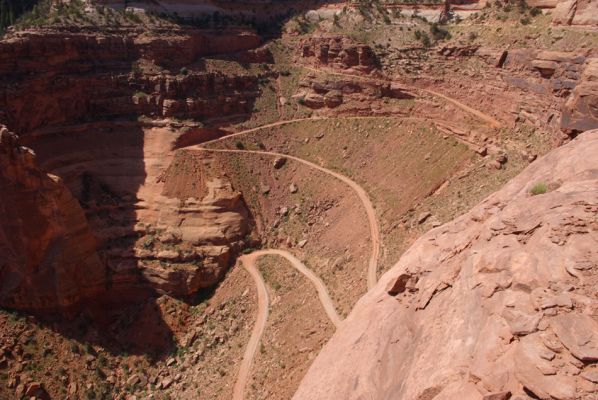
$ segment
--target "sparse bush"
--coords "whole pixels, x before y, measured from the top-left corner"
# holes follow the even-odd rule
[[[430,31],[434,40],[438,41],[441,40],[450,39],[451,36],[449,32],[445,29],[440,27],[437,23],[433,23],[431,26]]]
[[[526,25],[530,24],[531,21],[530,20],[528,17],[524,17],[522,18],[521,18],[520,22],[522,25]]]
[[[244,150],[245,148],[244,144],[240,141],[236,141],[235,143],[235,147],[239,150]]]
[[[469,41],[474,41],[478,36],[476,32],[470,32],[468,36]]]
[[[543,12],[539,9],[540,8],[534,7],[530,9],[530,15],[533,17],[540,15]]]
[[[533,195],[537,195],[544,194],[548,191],[548,187],[546,183],[542,182],[538,182],[531,188],[530,193]]]
[[[422,40],[421,40],[424,47],[429,47],[431,46],[431,42],[430,38],[427,33],[423,33]]]

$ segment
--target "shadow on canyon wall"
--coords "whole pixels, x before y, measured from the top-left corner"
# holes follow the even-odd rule
[[[158,294],[139,274],[139,260],[131,256],[138,237],[138,193],[147,178],[144,148],[146,137],[142,116],[161,117],[165,97],[171,97],[175,108],[170,117],[186,117],[186,111],[175,107],[194,96],[212,108],[195,108],[189,117],[199,121],[222,113],[234,114],[237,119],[247,118],[253,107],[253,98],[241,102],[243,110],[221,107],[217,99],[221,94],[217,76],[202,77],[191,73],[181,78],[188,86],[180,84],[179,80],[155,76],[151,79],[136,71],[141,53],[127,38],[108,36],[100,40],[71,34],[68,41],[58,35],[40,35],[23,44],[0,43],[0,50],[11,49],[0,56],[0,122],[19,135],[22,144],[33,149],[37,156],[37,163],[43,170],[59,176],[78,201],[86,216],[97,243],[97,250],[106,278],[100,287],[88,288],[90,296],[82,293],[80,302],[68,319],[43,310],[35,314],[39,323],[82,343],[98,343],[112,353],[145,354],[157,357],[165,356],[176,347],[174,337],[156,301]],[[176,46],[183,46],[196,40],[192,38],[173,45],[160,42],[150,52],[158,63],[163,59],[163,64],[175,72],[187,64],[201,71],[203,53],[180,49],[180,58]],[[50,281],[45,282],[59,291],[62,283],[60,273],[46,273]],[[182,299],[192,304],[212,293],[210,289],[204,289],[193,298]],[[251,82],[242,82],[242,89],[257,90]],[[85,275],[88,271],[80,265],[73,273]]]

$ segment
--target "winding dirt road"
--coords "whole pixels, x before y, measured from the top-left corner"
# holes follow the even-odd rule
[[[257,258],[266,255],[278,255],[289,261],[291,265],[310,280],[316,289],[320,300],[326,313],[334,325],[338,327],[342,321],[338,314],[322,280],[299,260],[286,251],[270,249],[257,251],[239,258],[255,282],[258,296],[258,315],[242,360],[233,390],[233,400],[243,400],[245,390],[250,374],[252,364],[258,347],[266,327],[269,313],[269,300],[266,285],[256,265]],[[288,158],[329,175],[343,182],[352,188],[358,196],[365,209],[368,220],[372,249],[367,272],[367,284],[368,290],[374,287],[377,281],[377,267],[381,243],[380,238],[380,230],[373,205],[366,191],[354,181],[343,175],[306,160],[291,155],[267,151],[222,149],[210,149],[203,147],[207,144],[217,142],[269,128],[305,121],[312,121],[334,119],[327,117],[313,117],[279,121],[235,133],[197,145],[181,148],[187,150],[220,153],[245,153]],[[501,124],[494,118],[442,94],[427,89],[409,88],[423,91],[442,98],[469,113],[483,120],[496,128],[500,128]],[[389,81],[335,72],[326,72],[332,74],[388,82]],[[347,117],[355,119],[364,119],[373,117]],[[307,67],[317,72],[322,71]]]
[[[248,381],[252,363],[260,341],[266,326],[269,313],[269,299],[266,286],[262,276],[256,266],[255,261],[257,257],[256,252],[248,255],[240,257],[244,267],[249,273],[253,279],[257,288],[258,300],[258,307],[257,318],[244,354],[233,390],[233,400],[243,400],[245,388]]]
[[[255,282],[258,294],[258,316],[244,354],[233,390],[233,400],[243,400],[244,396],[244,392],[249,376],[254,357],[256,353],[261,338],[265,330],[269,313],[269,301],[267,289],[264,280],[257,267],[256,262],[259,257],[267,255],[275,255],[280,256],[289,261],[292,266],[311,281],[315,288],[325,311],[335,327],[338,327],[342,321],[335,308],[334,305],[322,280],[299,260],[291,254],[282,250],[270,249],[272,250],[261,250],[239,257],[244,267],[250,274]]]
[[[274,157],[285,157],[325,173],[345,183],[355,191],[364,206],[368,220],[370,232],[370,237],[372,249],[368,264],[367,279],[367,284],[368,290],[374,287],[377,281],[377,266],[380,248],[380,231],[374,208],[366,191],[354,181],[345,176],[306,160],[291,155],[273,152],[250,150],[214,149],[206,149],[199,145],[185,148],[190,150],[220,153],[239,153],[264,155]]]

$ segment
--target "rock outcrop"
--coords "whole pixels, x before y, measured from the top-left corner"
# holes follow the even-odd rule
[[[0,264],[0,306],[35,311],[73,311],[83,303],[125,302],[156,293],[178,296],[187,296],[218,282],[226,271],[234,255],[244,247],[251,221],[240,193],[235,191],[214,160],[197,154],[175,153],[174,144],[179,137],[171,135],[170,142],[164,142],[163,130],[150,129],[143,137],[146,147],[138,154],[146,157],[135,158],[136,132],[115,130],[117,136],[121,136],[120,151],[110,147],[98,148],[97,144],[107,140],[101,131],[78,132],[81,142],[68,141],[71,150],[44,161],[65,178],[46,173],[38,167],[32,150],[20,145],[17,136],[2,127],[0,138],[0,249],[4,255]],[[114,157],[107,160],[106,151]],[[48,148],[40,147],[46,153]]]
[[[355,43],[349,38],[345,36],[318,36],[301,43],[301,61],[311,63],[316,65],[339,69],[349,72],[370,73],[378,68],[378,61],[374,52],[369,46]]]
[[[350,78],[345,78],[334,80],[319,81],[315,77],[310,76],[299,82],[300,90],[292,97],[297,99],[306,106],[314,109],[325,108],[335,108],[346,102],[366,102],[370,103],[383,98],[408,99],[416,97],[408,89],[398,83],[388,83],[380,81],[371,81],[353,80]]]
[[[525,91],[532,92],[542,95],[552,94],[557,102],[561,112],[560,124],[559,129],[567,136],[571,137],[581,132],[598,128],[598,59],[590,52],[564,52],[523,49],[513,49],[506,52],[480,48],[474,54],[492,65],[498,66],[496,54],[505,54],[500,58],[505,62],[499,63],[504,69],[513,72],[513,76],[505,76],[506,82]],[[516,73],[522,69],[533,73],[532,77],[524,78]]]
[[[561,122],[561,128],[570,134],[573,134],[598,127],[598,58],[593,58],[588,60],[587,65],[581,75],[580,83],[574,88],[564,107]]]
[[[57,176],[44,173],[37,167],[33,150],[19,145],[18,137],[0,125],[0,254],[0,305],[22,309],[39,310],[70,307],[81,301],[84,297],[97,294],[105,288],[106,269],[96,253],[96,241],[90,229],[84,212],[78,202]]]
[[[556,5],[553,12],[553,23],[560,25],[571,25],[594,26],[598,26],[598,2],[594,0],[560,0]]]
[[[298,389],[294,399],[509,399],[591,399],[598,392],[598,292],[598,158],[598,129],[581,134],[571,142],[535,162],[503,188],[463,216],[422,236],[399,261],[358,304],[317,358]]]

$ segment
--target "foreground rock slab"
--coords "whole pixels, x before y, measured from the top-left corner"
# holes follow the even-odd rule
[[[314,362],[293,399],[493,399],[498,398],[587,399],[598,394],[598,386],[594,381],[598,348],[598,168],[598,129],[582,134],[570,143],[537,160],[502,189],[461,217],[422,236],[400,260],[358,304]],[[530,189],[540,182],[554,190],[532,196]]]

